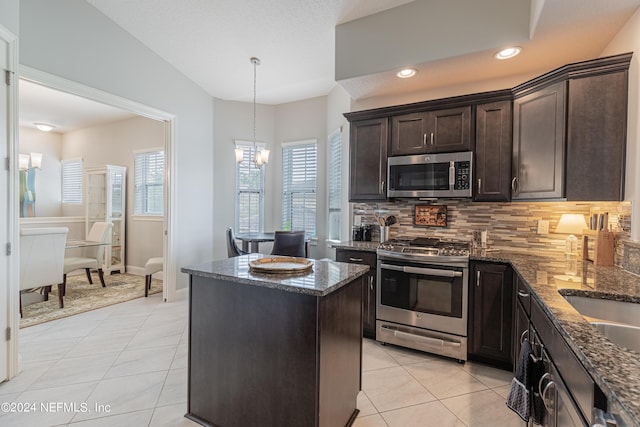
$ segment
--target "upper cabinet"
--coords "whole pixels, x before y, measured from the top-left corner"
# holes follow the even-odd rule
[[[624,178],[626,142],[627,92],[628,69],[631,58],[630,53],[567,65],[514,88],[514,130],[512,199],[565,199],[569,201],[618,201],[624,199]]]
[[[512,143],[512,104],[510,100],[477,105],[476,113],[475,171],[475,178],[474,201],[509,201],[511,185]]]
[[[388,118],[376,118],[367,120],[358,120],[350,123],[350,172],[349,201],[373,201],[386,199],[387,153],[388,141]]]
[[[563,171],[564,167],[565,103],[565,82],[561,82],[541,89],[514,101],[513,165],[512,194],[512,199],[527,199],[560,198],[564,196],[564,182]]]
[[[462,107],[391,116],[391,143],[390,156],[445,152],[466,151],[471,150],[471,105]]]

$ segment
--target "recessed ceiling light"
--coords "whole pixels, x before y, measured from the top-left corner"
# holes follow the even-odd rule
[[[34,124],[38,130],[45,132],[48,132],[55,128],[55,125],[44,123],[34,123]]]
[[[408,78],[412,77],[416,74],[417,70],[410,68],[406,68],[408,69],[403,69],[399,71],[396,75],[400,78]]]
[[[512,58],[516,56],[520,53],[522,49],[519,47],[515,46],[513,47],[509,47],[502,50],[496,53],[494,56],[497,59],[507,59]]]

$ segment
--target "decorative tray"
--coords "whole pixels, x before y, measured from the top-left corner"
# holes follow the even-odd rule
[[[313,262],[305,258],[285,257],[268,257],[250,261],[249,264],[251,271],[266,273],[275,273],[280,274],[304,272],[310,270],[313,266]]]

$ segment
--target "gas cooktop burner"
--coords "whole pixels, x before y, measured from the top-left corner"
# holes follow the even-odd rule
[[[459,259],[469,258],[469,243],[462,241],[447,240],[435,238],[418,237],[413,239],[407,238],[402,238],[392,239],[381,243],[378,247],[378,254],[389,254],[399,255],[404,254],[410,257],[447,257]]]

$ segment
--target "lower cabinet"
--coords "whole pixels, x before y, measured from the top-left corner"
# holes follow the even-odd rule
[[[513,362],[513,352],[512,345],[514,288],[513,277],[513,269],[508,265],[499,263],[473,262],[470,269],[472,273],[469,285],[469,291],[468,358],[508,370],[512,370]]]
[[[535,357],[542,361],[543,369],[532,382],[532,392],[541,397],[541,425],[547,427],[559,427],[588,426],[593,424],[592,415],[594,407],[606,409],[606,399],[602,393],[553,324],[539,302],[533,298],[527,285],[518,276],[517,283],[517,300],[515,312],[514,349],[515,358],[519,355],[521,343],[529,339]],[[530,302],[530,310],[526,307]]]
[[[367,338],[375,339],[376,335],[375,325],[376,319],[376,300],[377,278],[376,267],[377,257],[375,252],[361,251],[346,249],[336,249],[336,261],[341,262],[362,264],[370,266],[370,270],[363,278],[363,336]]]

